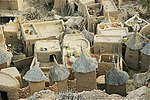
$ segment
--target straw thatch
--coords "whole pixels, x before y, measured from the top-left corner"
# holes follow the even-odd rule
[[[126,43],[125,44],[127,47],[133,50],[138,50],[142,48],[143,46],[142,41],[143,43],[143,39],[136,31],[134,34],[130,34]]]
[[[82,53],[80,57],[78,59],[77,58],[73,64],[73,69],[75,72],[86,73],[94,71],[96,71],[97,67],[98,69],[98,64],[95,58],[91,58],[86,56],[86,55]]]
[[[122,85],[126,83],[127,83],[127,82],[129,78],[129,74],[128,76],[127,72],[116,69],[116,68],[114,65],[113,67],[110,71],[106,72],[106,83],[109,85]]]
[[[150,56],[150,42],[146,44],[141,51],[143,54]]]
[[[50,69],[50,73],[49,76],[50,80],[54,81],[52,82],[60,81],[64,80],[68,78],[70,73],[69,72],[66,66],[62,64],[58,64],[54,56],[54,63]]]
[[[0,47],[0,64],[2,64],[8,61],[11,61],[12,56],[13,56],[11,52],[9,52],[4,48]]]
[[[32,69],[31,69],[24,75],[23,79],[27,80],[25,81],[36,82],[40,82],[46,80],[46,77],[42,71],[39,66],[39,62],[36,62]]]

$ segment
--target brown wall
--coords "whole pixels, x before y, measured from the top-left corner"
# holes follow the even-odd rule
[[[38,83],[33,82],[29,82],[30,92],[30,94],[34,94],[32,93],[37,92],[44,89],[45,87],[45,81],[41,81],[43,82],[36,82]]]
[[[7,62],[3,64],[0,64],[0,70],[8,67]]]
[[[58,92],[60,92],[64,91],[68,89],[68,80],[66,78],[65,80],[57,82],[58,90]]]
[[[84,91],[89,91],[97,88],[96,83],[96,73],[94,70],[93,72],[85,73],[76,73],[75,78],[76,76],[76,90],[79,92],[86,90]]]
[[[14,61],[14,66],[17,67],[25,67],[26,65],[26,67],[30,66],[31,63],[33,59],[33,57],[26,57],[26,58]]]
[[[75,92],[76,90],[76,79],[72,80],[68,80],[68,88]]]
[[[139,51],[137,50],[132,50],[128,48],[126,48],[125,59],[126,63],[129,68],[137,70],[139,67],[139,63],[138,65],[139,59]]]
[[[113,85],[108,85],[107,83],[106,88],[106,92],[109,94],[119,94],[123,96],[126,96],[126,84],[121,85],[117,86]]]
[[[108,71],[112,68],[113,64],[114,63],[105,63],[102,62],[98,63],[98,76],[103,75],[107,74],[106,73],[106,71]]]

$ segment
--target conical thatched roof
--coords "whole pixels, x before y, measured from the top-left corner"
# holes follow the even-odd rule
[[[97,67],[98,69],[98,64],[95,58],[91,58],[87,56],[83,53],[82,46],[81,48],[81,52],[82,52],[81,56],[77,59],[75,61],[73,64],[73,69],[75,72],[86,73],[94,71],[96,71]]]
[[[134,34],[130,34],[126,43],[125,44],[127,47],[133,50],[138,50],[142,48],[143,46],[142,41],[143,43],[143,39],[136,31]]]
[[[42,71],[39,66],[39,62],[36,61],[36,62],[32,69],[31,69],[24,75],[23,79],[27,80],[25,81],[36,82],[40,82],[46,80],[46,77]]]
[[[110,71],[106,72],[106,83],[109,85],[121,85],[127,83],[127,82],[129,78],[129,74],[128,76],[127,72],[116,69],[115,65],[115,63],[113,67]]]
[[[150,42],[146,44],[141,51],[143,54],[150,56]]]
[[[11,52],[9,52],[4,48],[0,47],[0,64],[2,64],[8,61],[11,61],[12,56],[13,56]]]
[[[67,67],[62,64],[58,64],[54,56],[54,63],[51,68],[50,71],[49,77],[53,82],[60,81],[64,80],[68,78],[70,73],[69,72],[67,68]]]

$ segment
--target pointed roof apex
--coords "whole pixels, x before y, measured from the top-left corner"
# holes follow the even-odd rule
[[[115,62],[115,58],[113,54],[113,68],[116,68]]]
[[[54,63],[51,67],[50,69],[49,78],[54,82],[60,81],[64,80],[68,78],[70,73],[69,72],[66,66],[62,64],[58,64],[56,59],[53,55],[54,59]]]
[[[46,77],[42,71],[39,66],[39,61],[38,63],[35,59],[35,64],[32,69],[29,70],[23,77],[23,79],[27,80],[25,81],[36,82],[40,82],[46,80]]]
[[[129,35],[127,42],[125,44],[127,47],[133,50],[138,50],[142,48],[143,46],[142,41],[143,43],[143,39],[144,40],[142,36],[138,34],[139,33],[135,31],[134,33]]]
[[[113,67],[110,71],[106,72],[106,83],[109,85],[121,85],[127,83],[127,82],[129,78],[129,74],[128,76],[127,72],[116,69],[116,67]]]
[[[94,71],[98,68],[98,64],[95,58],[91,58],[86,56],[85,54],[81,54],[81,55],[78,59],[77,58],[73,64],[73,70],[77,72],[84,73],[86,73]]]

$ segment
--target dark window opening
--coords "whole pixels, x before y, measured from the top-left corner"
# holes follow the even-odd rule
[[[11,38],[13,38],[13,36],[8,36]]]
[[[1,91],[0,92],[0,100],[9,100],[8,97],[7,92]]]
[[[75,7],[74,11],[77,12],[78,12],[78,7],[75,3]]]
[[[0,24],[4,24],[9,23],[10,20],[14,21],[13,20],[16,18],[14,17],[0,17]]]
[[[56,55],[52,54],[51,56],[50,54],[49,60],[50,62],[54,62],[54,56],[56,59]]]
[[[34,48],[35,44],[32,44],[32,51],[33,49],[32,53],[34,54]]]
[[[46,10],[47,10],[51,11],[54,5],[54,1],[50,1],[52,2],[46,2],[44,5]]]

